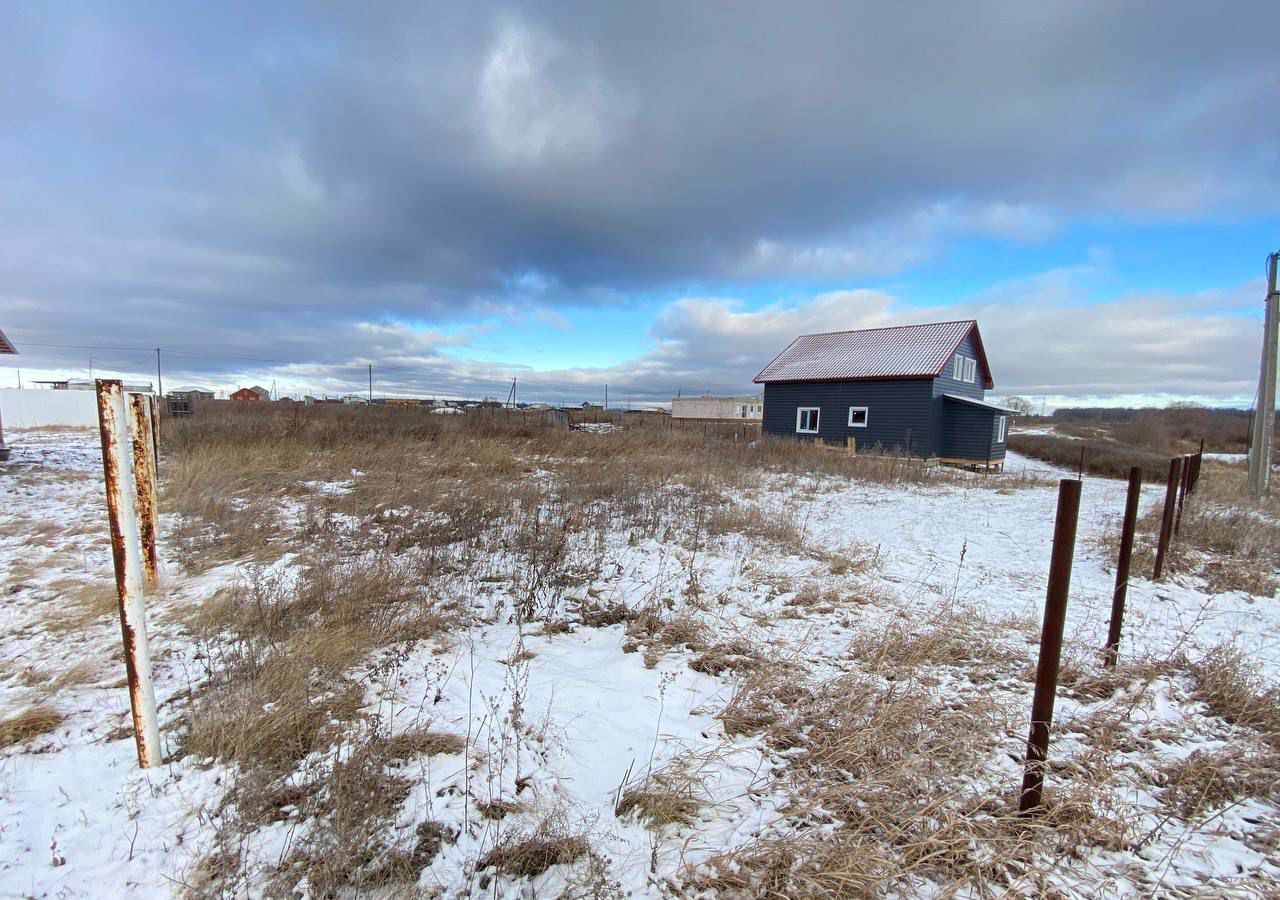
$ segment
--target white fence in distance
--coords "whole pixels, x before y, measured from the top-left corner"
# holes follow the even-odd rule
[[[95,391],[86,390],[16,389],[0,389],[0,419],[6,429],[49,427],[53,426],[98,428],[98,416]]]

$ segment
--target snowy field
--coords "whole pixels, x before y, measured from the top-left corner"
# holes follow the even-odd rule
[[[343,478],[274,483],[271,552],[189,566],[191,522],[162,516],[163,586],[147,606],[167,763],[150,771],[137,770],[122,668],[96,435],[87,431],[14,433],[12,461],[0,467],[0,578],[5,598],[0,639],[0,719],[46,709],[57,721],[0,749],[0,897],[345,896],[537,897],[806,896],[1262,897],[1280,878],[1280,818],[1273,793],[1277,736],[1217,714],[1205,695],[1206,665],[1235,651],[1269,683],[1280,679],[1280,611],[1275,597],[1210,591],[1199,576],[1133,580],[1118,675],[1098,667],[1115,578],[1104,544],[1123,508],[1124,484],[1086,477],[1047,787],[1060,814],[1025,835],[1009,824],[1017,800],[1059,476],[1053,468],[1011,455],[1004,475],[936,483],[871,484],[834,475],[767,474],[732,496],[733,516],[688,538],[680,523],[569,530],[553,550],[558,582],[541,582],[543,545],[469,537],[465,571],[443,537],[408,545],[401,537],[435,524],[409,500],[361,509],[362,466]],[[343,564],[357,567],[369,554],[421,566],[442,624],[333,665],[358,696],[352,712],[322,724],[289,772],[252,783],[246,758],[188,753],[208,682],[231,655],[197,618],[237,590],[261,605],[305,582],[321,546],[356,547]],[[367,794],[394,795],[382,819],[362,810],[358,829],[339,805],[337,780],[400,735],[406,749],[377,756]],[[827,762],[863,730],[877,729],[921,755],[868,745],[856,764]],[[334,835],[377,842],[345,868],[307,869],[350,849]],[[901,870],[835,861],[829,848],[848,846],[847,861],[881,853]],[[897,803],[918,805],[913,817],[861,826]],[[269,814],[249,817],[250,800],[274,791]],[[548,477],[543,463],[527,461],[523,477],[530,486]],[[955,760],[955,771],[922,771],[929,755]],[[862,690],[857,722],[833,719]],[[515,852],[535,845],[552,848],[533,862]],[[1160,503],[1160,489],[1146,489],[1143,512]],[[946,846],[946,860],[912,847]],[[901,791],[877,772],[902,773]],[[887,710],[918,719],[880,721]]]

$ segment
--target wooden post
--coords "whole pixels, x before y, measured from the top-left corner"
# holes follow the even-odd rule
[[[1078,480],[1082,480],[1085,463],[1085,446],[1081,445],[1080,456],[1078,468]]]
[[[1108,637],[1104,652],[1104,667],[1112,667],[1116,664],[1126,602],[1137,516],[1142,483],[1142,468],[1132,466],[1130,471],[1119,553]]]
[[[1179,479],[1182,459],[1175,456],[1170,462],[1162,521],[1153,573],[1153,580],[1159,581],[1162,575],[1164,563],[1173,529]]]
[[[1025,764],[1024,778],[1018,808],[1024,813],[1041,805],[1044,779],[1044,771],[1054,707],[1078,516],[1082,481],[1062,478],[1060,485],[1049,576]]]

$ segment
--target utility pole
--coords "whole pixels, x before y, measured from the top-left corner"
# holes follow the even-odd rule
[[[1269,255],[1267,259],[1267,272],[1268,286],[1265,304],[1264,331],[1256,410],[1254,419],[1249,458],[1249,484],[1254,497],[1263,497],[1269,493],[1270,468],[1275,425],[1275,414],[1277,379],[1277,340],[1280,329],[1280,292],[1277,287],[1277,265],[1280,260],[1280,250]]]
[[[608,388],[607,383],[604,386],[604,411],[607,412],[608,410]]]
[[[372,405],[372,366],[370,363],[368,366],[368,405]]]
[[[163,385],[161,371],[161,349],[157,346],[156,351],[157,388],[156,396],[163,397]]]

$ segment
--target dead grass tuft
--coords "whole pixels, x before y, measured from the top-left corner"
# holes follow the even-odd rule
[[[1273,747],[1280,749],[1280,686],[1268,683],[1248,657],[1238,647],[1227,645],[1213,649],[1191,667],[1196,697],[1207,705],[1212,713],[1233,724],[1258,730]]]
[[[513,801],[498,798],[477,803],[477,807],[483,818],[492,821],[500,821],[509,815],[520,813],[528,809],[527,805],[518,801]]]
[[[1230,750],[1196,751],[1187,757],[1162,767],[1159,773],[1159,781],[1165,785],[1160,792],[1161,801],[1175,808],[1184,819],[1191,820],[1208,811],[1222,808],[1244,796],[1254,795],[1265,796],[1275,791],[1275,771],[1264,773],[1257,764],[1246,761],[1238,751]]]
[[[465,736],[446,732],[427,730],[415,730],[384,738],[378,738],[376,742],[378,754],[389,760],[408,760],[416,756],[461,755],[465,753],[467,745]]]
[[[25,743],[34,738],[53,732],[64,720],[65,716],[52,707],[39,705],[32,706],[13,716],[0,720],[0,748]]]
[[[704,793],[691,757],[680,756],[663,768],[646,776],[642,776],[623,788],[614,811],[618,819],[632,814],[653,829],[669,825],[692,825],[704,804]]]
[[[476,870],[483,871],[491,868],[500,874],[518,878],[532,878],[542,874],[553,866],[571,864],[585,856],[591,851],[587,840],[579,835],[553,837],[536,835],[530,837],[502,842],[479,859]],[[488,887],[482,879],[482,890]]]

